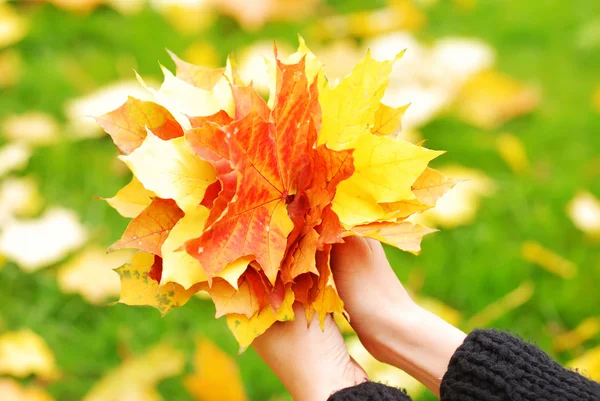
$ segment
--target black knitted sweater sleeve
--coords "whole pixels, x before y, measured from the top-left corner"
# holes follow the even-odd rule
[[[441,383],[441,401],[531,401],[535,400],[554,401],[600,401],[600,384],[585,378],[576,372],[563,368],[537,347],[509,334],[493,330],[475,330],[467,336],[464,342],[456,351],[451,360],[447,371]],[[370,382],[339,391],[330,397],[328,401],[410,401],[410,397],[403,391],[381,384]]]

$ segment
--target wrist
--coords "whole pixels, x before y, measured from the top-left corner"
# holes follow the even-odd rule
[[[292,397],[295,401],[325,401],[332,395],[340,390],[358,385],[368,380],[366,373],[352,361],[348,358],[346,363],[334,366],[324,369],[311,370],[305,381],[301,380],[294,380],[294,383],[286,386]]]
[[[442,378],[447,369],[450,359],[456,350],[463,342],[466,334],[437,316],[413,303],[403,307],[388,311],[387,317],[378,328],[378,336],[376,348],[376,358],[383,362],[397,367],[405,371],[421,382],[438,396]]]

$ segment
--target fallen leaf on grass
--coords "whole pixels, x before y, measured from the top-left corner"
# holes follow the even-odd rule
[[[591,317],[584,320],[576,327],[572,330],[554,337],[553,342],[554,347],[557,352],[561,352],[573,349],[581,345],[585,342],[596,337],[600,332],[600,316],[598,317]]]
[[[482,328],[487,326],[504,315],[517,308],[527,302],[531,299],[535,290],[535,284],[531,281],[524,281],[514,290],[490,304],[473,316],[467,321],[467,326],[469,329]]]
[[[596,347],[587,351],[582,355],[571,361],[567,363],[567,367],[571,369],[575,369],[581,374],[595,381],[600,381],[600,347]]]
[[[87,232],[81,224],[77,215],[68,209],[54,208],[45,212],[41,217],[34,219],[13,221],[7,224],[0,233],[0,253],[16,263],[25,271],[31,272],[58,262],[71,252],[81,247],[87,240]]]
[[[0,179],[9,172],[24,169],[28,163],[31,155],[31,151],[26,145],[15,142],[7,144],[0,148]]]
[[[11,87],[17,84],[22,76],[23,68],[23,61],[19,52],[13,48],[0,52],[0,71],[3,71],[0,75],[0,89]]]
[[[195,399],[199,401],[247,401],[248,399],[245,392],[238,365],[234,359],[212,343],[206,339],[200,339],[197,343],[194,359],[194,374],[186,377],[184,382],[185,386]]]
[[[23,178],[15,178],[11,177],[0,182],[0,229],[4,227],[10,221],[17,217],[21,217],[33,215],[39,211],[42,205],[42,199],[38,189],[38,184],[34,179],[29,177]]]
[[[573,278],[577,273],[577,266],[572,262],[555,253],[555,252],[543,246],[539,242],[533,241],[526,241],[522,244],[521,253],[522,258],[526,261],[537,265],[552,273],[557,275],[565,279]]]
[[[21,329],[23,330],[12,332],[6,332],[0,335],[0,375],[10,375],[19,378],[26,378],[32,374],[43,380],[54,380],[59,374],[54,355],[42,337],[28,329]]]
[[[40,145],[47,145],[53,143],[58,139],[59,131],[59,126],[57,120],[52,116],[48,114],[39,112],[29,112],[21,115],[13,115],[6,118],[2,124],[2,132],[7,140],[35,146]]]
[[[460,118],[477,127],[484,129],[493,129],[498,127],[514,118],[530,113],[536,108],[540,101],[540,97],[537,91],[531,87],[521,83],[513,78],[494,70],[488,70],[475,75],[462,88],[455,105],[456,112]]]
[[[163,401],[156,387],[159,382],[167,378],[180,374],[184,368],[185,359],[183,354],[178,350],[166,344],[161,343],[153,346],[142,354],[125,360],[122,365],[110,370],[102,379],[97,382],[83,399],[83,401]]]
[[[518,174],[524,174],[530,170],[530,165],[525,147],[519,138],[509,133],[504,133],[497,136],[496,145],[497,149],[500,155],[511,169]]]
[[[20,14],[12,7],[8,4],[0,4],[0,48],[9,46],[21,40],[28,33],[28,23],[24,16]]]
[[[54,399],[43,389],[34,385],[24,386],[15,380],[7,378],[0,378],[0,394],[2,394],[3,401],[54,401]]]
[[[101,304],[107,301],[107,298],[118,297],[120,293],[120,282],[118,276],[112,271],[130,260],[134,252],[133,250],[121,250],[106,254],[106,250],[98,246],[90,246],[79,253],[66,263],[60,266],[57,273],[57,278],[59,286],[64,293],[80,293],[84,299],[93,304]]]
[[[567,212],[576,227],[591,237],[600,237],[600,201],[592,194],[586,191],[580,191],[570,202],[567,207]]]

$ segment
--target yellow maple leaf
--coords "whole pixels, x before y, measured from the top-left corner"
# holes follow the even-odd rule
[[[7,332],[0,335],[0,375],[10,375],[20,378],[25,378],[31,375],[35,375],[44,380],[51,380],[56,378],[59,374],[54,355],[42,337],[28,329],[24,329],[14,332]]]
[[[139,215],[146,207],[150,205],[154,196],[156,196],[153,192],[146,189],[134,175],[131,181],[111,198],[105,198],[104,200],[120,214],[124,217],[133,218]]]
[[[166,344],[157,344],[141,355],[127,360],[121,365],[111,370],[99,381],[93,387],[82,401],[161,401],[162,398],[155,387],[161,380],[181,373],[184,367],[185,358],[182,352]]]
[[[209,209],[201,205],[197,205],[197,208],[188,210],[184,215],[171,230],[161,249],[163,260],[163,267],[161,279],[161,283],[175,282],[181,284],[186,290],[196,283],[206,281],[207,277],[198,260],[190,255],[184,250],[180,249],[183,244],[190,239],[197,238],[203,231],[206,220],[209,214]]]
[[[398,107],[393,107],[380,103],[378,108],[376,110],[374,118],[374,124],[370,131],[376,135],[380,135],[389,136],[398,133],[401,129],[402,119],[410,104]]]
[[[294,319],[294,312],[292,307],[294,300],[294,294],[290,287],[286,291],[284,301],[276,313],[271,307],[265,308],[249,318],[241,314],[227,314],[227,324],[237,340],[240,346],[240,353],[250,346],[254,339],[262,334],[274,323],[278,321],[289,321]]]
[[[322,127],[318,139],[318,144],[326,144],[330,149],[339,150],[352,148],[357,140],[366,133],[370,133],[374,123],[375,115],[388,83],[393,64],[403,53],[399,54],[393,61],[377,61],[372,58],[369,51],[366,55],[354,68],[351,73],[338,85],[332,88],[326,83],[322,85],[319,95],[319,100],[322,110]]]
[[[361,226],[352,227],[352,233],[359,236],[372,238],[384,243],[391,245],[408,252],[415,254],[421,253],[421,239],[426,235],[437,231],[408,221],[398,222],[399,223],[390,222],[374,223]]]
[[[184,382],[185,386],[197,401],[245,401],[248,399],[246,395],[238,366],[233,358],[207,339],[199,339],[197,343],[196,351],[194,357],[194,362],[195,374],[186,377]]]
[[[412,185],[423,172],[429,162],[443,152],[429,150],[404,141],[373,135],[368,132],[355,141],[353,145],[356,149],[353,154],[355,170],[353,175],[339,184],[334,201],[333,208],[344,225],[351,226],[380,220],[386,213],[379,203],[392,202],[415,199],[412,189]]]
[[[128,155],[122,155],[118,157],[124,161],[145,188],[153,192],[158,196],[165,199],[174,199],[182,210],[187,211],[195,207],[202,201],[207,187],[216,180],[216,173],[213,166],[209,163],[200,159],[190,148],[187,144],[184,137],[164,141],[148,131],[148,135],[141,146]]]
[[[155,259],[154,255],[142,252],[139,252],[134,255],[130,264],[126,264],[114,270],[119,274],[121,282],[121,295],[118,302],[129,305],[147,306],[151,306],[157,309],[163,316],[174,307],[178,307],[184,305],[189,299],[193,295],[200,290],[200,286],[193,286],[186,290],[179,284],[170,282],[161,286],[155,281],[148,276]]]

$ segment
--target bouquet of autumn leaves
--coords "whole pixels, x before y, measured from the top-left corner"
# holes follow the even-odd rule
[[[394,61],[376,61],[368,53],[340,83],[328,82],[322,66],[301,39],[300,48],[284,62],[278,59],[275,47],[275,61],[265,63],[271,78],[269,100],[265,101],[249,83],[242,82],[231,57],[224,69],[209,69],[184,62],[172,54],[177,68],[176,76],[164,67],[165,80],[159,90],[147,89],[156,101],[143,101],[130,97],[120,108],[96,118],[120,150],[120,157],[134,174],[133,181],[107,201],[124,216],[132,219],[122,237],[110,249],[138,248],[131,262],[117,269],[123,285],[120,302],[131,305],[151,305],[164,314],[172,308],[182,306],[198,291],[207,291],[216,306],[216,317],[224,316],[243,350],[275,322],[294,319],[293,302],[303,304],[309,322],[316,313],[322,324],[326,314],[345,311],[329,267],[332,246],[350,235],[374,238],[408,252],[419,253],[422,236],[434,231],[406,220],[410,215],[431,208],[454,183],[426,165],[441,153],[396,138],[406,107],[392,108],[381,102]]]

